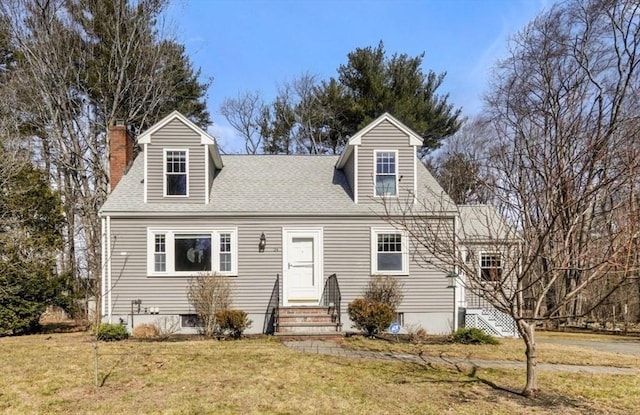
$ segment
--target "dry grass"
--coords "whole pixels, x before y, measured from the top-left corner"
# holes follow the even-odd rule
[[[439,344],[416,344],[396,342],[389,340],[373,340],[359,337],[345,339],[344,346],[355,350],[366,350],[388,352],[396,352],[434,356],[492,360],[525,361],[525,347],[521,339],[500,339],[500,345],[465,345],[440,342]],[[563,338],[567,339],[607,341],[612,336],[572,334],[565,334],[542,332],[537,334],[538,363],[546,363],[580,365],[599,365],[619,367],[631,367],[640,368],[640,356],[624,355],[568,345],[544,343],[544,339]],[[634,341],[628,337],[625,341]]]
[[[470,414],[484,413],[501,414],[550,413],[630,413],[632,408],[640,407],[640,397],[635,393],[640,387],[640,380],[635,376],[601,376],[576,374],[540,373],[540,387],[545,392],[540,399],[528,400],[489,385],[493,383],[508,389],[521,389],[523,378],[523,371],[481,370],[474,374],[459,373],[449,368],[353,359],[304,354],[285,348],[277,341],[267,338],[227,342],[195,340],[165,343],[128,341],[98,344],[101,387],[94,387],[93,348],[90,336],[86,332],[0,338],[0,355],[2,359],[2,375],[0,379],[0,412],[11,414],[34,413],[150,413],[186,414],[208,413],[287,414],[361,413]]]

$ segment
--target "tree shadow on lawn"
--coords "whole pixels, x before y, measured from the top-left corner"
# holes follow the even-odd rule
[[[452,389],[450,393],[451,398],[458,402],[465,403],[476,401],[486,403],[491,401],[491,397],[500,398],[512,401],[526,408],[547,410],[560,413],[568,410],[579,412],[586,411],[598,413],[591,406],[591,402],[584,399],[577,399],[552,393],[540,393],[534,398],[527,398],[520,391],[500,385],[482,376],[478,371],[479,367],[468,364],[459,364],[435,363],[424,360],[420,362],[409,362],[400,358],[389,360],[393,362],[403,363],[403,365],[381,365],[377,370],[382,371],[387,379],[399,384],[417,384],[424,383],[457,385],[461,387]],[[486,386],[485,392],[475,390],[471,391],[466,387],[474,385]]]
[[[516,390],[502,386],[488,379],[481,376],[478,372],[479,367],[471,364],[453,364],[449,371],[463,375],[470,382],[476,382],[484,385],[490,388],[491,390],[508,399],[514,399],[521,405],[531,408],[538,408],[548,410],[564,410],[568,409],[579,410],[589,410],[593,413],[593,409],[587,400],[572,398],[562,395],[552,393],[538,392],[537,396],[533,398],[528,398],[524,396],[520,390]]]

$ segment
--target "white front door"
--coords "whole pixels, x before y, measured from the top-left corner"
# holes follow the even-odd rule
[[[307,230],[283,229],[283,305],[318,305],[320,300],[322,285],[322,229]]]

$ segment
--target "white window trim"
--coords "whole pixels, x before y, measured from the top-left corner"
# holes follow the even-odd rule
[[[399,191],[399,165],[398,150],[388,149],[374,149],[373,154],[373,194],[374,198],[394,198],[398,197]],[[377,171],[377,157],[378,153],[395,153],[395,195],[376,195],[376,179],[378,174]]]
[[[495,251],[480,251],[477,261],[478,261],[478,275],[479,281],[486,283],[499,283],[502,279],[502,273],[504,272],[503,263],[503,256],[501,252]],[[487,280],[483,278],[482,273],[483,268],[482,263],[483,256],[497,256],[499,257],[500,261],[500,265],[499,269],[501,270],[501,274],[500,279],[496,280]]]
[[[220,228],[147,228],[147,276],[186,277],[198,276],[202,272],[180,271],[175,271],[175,236],[178,234],[191,234],[210,235],[212,240],[212,268],[211,272],[223,276],[238,276],[238,232],[236,227],[222,227]],[[223,233],[231,233],[231,252],[232,256],[231,265],[231,270],[223,272],[219,271],[220,263],[220,243],[219,236]],[[154,259],[155,247],[155,234],[165,234],[166,264],[166,271],[162,272],[155,271],[155,263]]]
[[[185,148],[164,148],[163,151],[163,174],[162,178],[163,182],[163,196],[169,198],[189,198],[189,180],[190,176],[189,167],[189,149]],[[186,195],[167,195],[167,152],[185,152],[186,174]]]
[[[371,227],[371,275],[409,275],[409,244],[408,233],[405,231],[393,228],[377,227]],[[402,270],[392,271],[394,270],[378,270],[377,257],[377,238],[378,234],[383,234],[388,233],[401,234],[402,260]]]

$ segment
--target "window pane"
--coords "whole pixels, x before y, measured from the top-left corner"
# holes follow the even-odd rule
[[[167,184],[166,189],[167,195],[187,195],[187,178],[186,174],[167,174],[166,176]]]
[[[231,249],[231,233],[220,233],[220,245],[219,249],[220,253],[220,272],[226,272],[231,271],[232,260]]]
[[[399,233],[377,233],[377,271],[403,271],[402,235]]]
[[[187,178],[186,151],[166,151],[166,195],[187,195]]]
[[[166,272],[166,242],[165,235],[161,234],[155,236],[155,244],[154,252],[155,250],[154,259],[154,270],[157,272]]]
[[[395,175],[376,175],[376,196],[396,196],[396,179]]]
[[[401,234],[378,234],[378,252],[402,252]]]
[[[211,271],[211,235],[175,235],[175,271]]]
[[[384,174],[395,174],[395,153],[391,152],[380,152],[376,154],[376,172]]]
[[[220,234],[220,252],[231,252],[231,235],[228,233],[224,233]]]
[[[165,272],[166,270],[166,254],[162,253],[157,253],[155,254],[154,263],[154,270],[157,272]]]
[[[231,254],[229,253],[221,253],[220,256],[220,271],[223,272],[227,272],[231,271]]]
[[[378,259],[377,263],[378,271],[402,271],[402,253],[398,252],[399,253],[378,253],[377,257]]]
[[[155,252],[159,253],[163,253],[166,252],[165,237],[165,235],[155,235]]]
[[[186,151],[168,151],[166,154],[166,169],[167,173],[186,173]]]
[[[481,278],[487,281],[500,281],[502,272],[501,265],[501,256],[498,254],[482,254],[480,261],[480,272]]]

